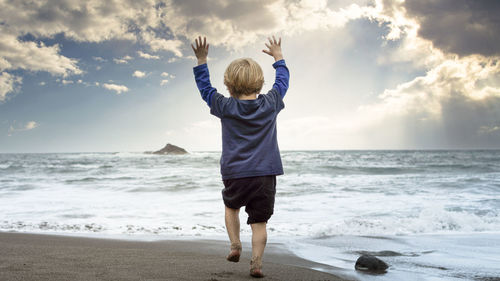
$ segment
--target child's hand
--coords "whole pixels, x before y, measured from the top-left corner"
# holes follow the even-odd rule
[[[272,41],[268,36],[268,39],[270,44],[265,43],[266,47],[270,50],[261,50],[265,53],[273,57],[274,57],[275,61],[277,61],[283,59],[283,57],[281,47],[281,37],[277,42],[276,39],[273,35],[272,37]]]
[[[200,35],[199,38],[195,39],[196,47],[197,48],[195,48],[192,43],[191,46],[198,60],[198,65],[200,65],[206,63],[207,63],[207,58],[209,46],[210,45],[206,43],[206,37],[203,38],[203,43]]]

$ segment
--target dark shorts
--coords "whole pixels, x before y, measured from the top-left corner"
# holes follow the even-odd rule
[[[246,206],[245,210],[248,214],[247,224],[250,224],[262,222],[267,222],[273,213],[276,190],[276,178],[275,174],[270,176],[262,176],[241,178],[224,180],[223,181],[225,187],[222,191],[222,197],[226,206],[233,209],[238,209],[244,206]]]

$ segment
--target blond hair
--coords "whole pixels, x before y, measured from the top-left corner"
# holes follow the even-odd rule
[[[250,95],[254,93],[259,93],[262,88],[264,82],[264,78],[263,73],[261,68],[257,62],[250,58],[241,58],[233,61],[226,69],[224,76],[224,83],[227,87],[231,95],[237,98],[243,95]]]

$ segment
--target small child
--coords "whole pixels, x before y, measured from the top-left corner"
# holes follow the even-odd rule
[[[220,160],[222,177],[225,188],[221,191],[225,207],[225,224],[231,244],[231,250],[227,258],[230,262],[238,262],[242,251],[240,235],[239,209],[244,205],[249,217],[246,223],[251,225],[252,233],[252,257],[250,267],[250,275],[254,277],[263,277],[262,268],[262,258],[267,240],[266,224],[273,213],[276,189],[276,175],[282,175],[283,171],[280,154],[277,142],[276,119],[278,114],[284,107],[283,99],[288,88],[289,78],[289,72],[282,55],[281,46],[281,39],[268,38],[270,44],[264,43],[268,49],[262,51],[275,59],[273,66],[276,70],[276,77],[275,82],[271,90],[265,94],[260,94],[264,81],[262,69],[255,61],[249,58],[235,59],[227,68],[224,75],[224,83],[232,97],[228,98],[220,94],[211,86],[207,64],[207,58],[209,45],[201,36],[195,40],[196,47],[191,44],[198,61],[198,66],[194,67],[195,81],[203,99],[210,108],[210,113],[220,118],[222,127],[222,155]]]

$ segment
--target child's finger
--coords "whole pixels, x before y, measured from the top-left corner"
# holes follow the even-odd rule
[[[194,52],[196,52],[196,50],[194,46],[193,45],[192,43],[191,46]]]
[[[209,46],[209,44],[207,44],[206,47],[207,52],[208,52]]]
[[[206,46],[206,37],[204,37],[203,46]]]
[[[281,46],[281,37],[279,37],[278,45]]]
[[[199,37],[199,47],[203,46],[202,45],[202,39],[200,35]]]
[[[271,48],[270,45],[269,46],[266,42],[265,45],[265,46],[270,49]]]
[[[277,42],[275,37],[273,34],[272,39],[273,37],[273,43],[276,44],[277,44]]]
[[[263,52],[267,54],[272,56],[272,55],[269,51],[265,50],[262,50]]]
[[[273,43],[270,37],[268,37],[269,42],[272,46]]]

